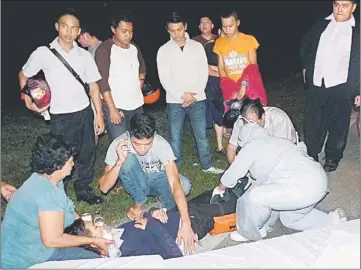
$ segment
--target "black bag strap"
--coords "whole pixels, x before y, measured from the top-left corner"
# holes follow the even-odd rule
[[[64,65],[72,74],[79,83],[83,86],[88,97],[89,97],[87,84],[84,83],[80,77],[75,71],[69,64],[59,53],[56,49],[52,48],[49,47],[49,49]]]

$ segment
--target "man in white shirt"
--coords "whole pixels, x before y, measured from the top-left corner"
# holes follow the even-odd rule
[[[351,112],[353,105],[360,106],[360,32],[359,23],[356,23],[353,14],[356,8],[356,1],[333,1],[333,13],[317,23],[307,32],[302,41],[301,50],[301,60],[303,68],[304,81],[308,86],[308,97],[306,105],[304,121],[304,139],[310,156],[317,160],[319,152],[320,154],[327,132],[328,136],[325,148],[325,162],[324,169],[329,172],[336,170],[341,159],[346,145],[348,135]]]
[[[84,88],[58,58],[45,46],[39,46],[31,55],[19,74],[19,80],[21,89],[24,87],[28,79],[43,70],[46,79],[50,87],[52,95],[50,106],[50,113],[51,117],[50,124],[51,133],[62,135],[68,140],[76,145],[78,152],[76,159],[76,180],[74,186],[78,201],[82,200],[90,204],[102,203],[103,199],[95,195],[89,185],[93,180],[94,173],[95,153],[95,141],[93,127],[93,121],[94,117],[87,94]],[[78,74],[83,81],[89,84],[90,90],[90,97],[94,104],[97,115],[96,120],[97,134],[101,134],[104,130],[104,123],[98,84],[95,82],[101,78],[93,58],[86,50],[79,48],[75,41],[81,30],[79,25],[79,21],[73,10],[68,10],[59,16],[55,25],[58,35],[50,44],[50,48],[56,50]],[[38,113],[46,111],[49,107],[38,108],[29,96],[25,95],[25,104],[28,109]]]
[[[157,63],[159,78],[162,85],[166,92],[166,98],[168,114],[168,128],[171,139],[170,143],[177,159],[177,166],[180,167],[181,163],[182,140],[185,117],[188,116],[194,133],[201,165],[204,172],[214,173],[218,174],[224,171],[212,166],[212,158],[206,130],[206,118],[205,89],[208,78],[208,65],[206,55],[203,46],[198,42],[190,39],[186,32],[187,26],[186,21],[179,16],[177,12],[173,12],[172,16],[167,21],[167,29],[170,35],[170,40],[159,48],[157,56]]]
[[[242,143],[240,140],[239,135],[241,128],[244,124],[248,122],[252,122],[256,123],[267,130],[267,131],[271,136],[283,138],[287,139],[295,143],[297,142],[296,132],[291,120],[287,114],[282,110],[276,107],[263,107],[261,102],[259,99],[255,100],[251,100],[247,98],[243,102],[241,110],[241,114],[235,123],[232,132],[232,134],[227,147],[227,159],[229,164],[233,163],[237,153],[237,149]]]
[[[133,24],[130,12],[118,12],[111,18],[111,30],[114,34],[113,37],[103,42],[96,51],[95,56],[95,60],[102,78],[99,82],[100,91],[103,98],[103,108],[106,128],[110,143],[116,138],[129,129],[130,118],[134,115],[138,115],[143,113],[144,98],[141,90],[143,87],[146,74],[146,69],[145,62],[139,49],[135,44],[131,42],[133,35]]]

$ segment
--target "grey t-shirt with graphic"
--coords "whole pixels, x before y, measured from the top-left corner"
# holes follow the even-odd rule
[[[116,149],[119,143],[124,140],[128,140],[129,142],[130,153],[135,154],[142,167],[143,171],[147,173],[154,173],[164,171],[164,166],[167,162],[177,160],[170,145],[161,135],[155,134],[152,146],[147,153],[143,156],[138,155],[134,149],[130,141],[129,133],[126,132],[114,140],[110,145],[108,149],[105,161],[106,164],[111,166],[115,165],[118,158],[116,151]]]

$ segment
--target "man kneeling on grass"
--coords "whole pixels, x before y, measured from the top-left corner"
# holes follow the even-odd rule
[[[179,174],[175,162],[175,156],[169,143],[162,137],[156,133],[156,127],[154,119],[145,113],[131,117],[129,133],[128,131],[117,138],[110,144],[105,161],[106,164],[103,175],[100,179],[100,190],[106,194],[116,183],[120,179],[124,188],[132,197],[135,202],[130,208],[127,213],[128,218],[132,220],[137,220],[141,218],[143,210],[142,206],[147,200],[147,196],[155,196],[159,197],[164,207],[168,210],[173,209],[177,204],[181,219],[181,225],[177,235],[183,240],[186,253],[194,253],[194,234],[191,227],[186,198],[191,188],[190,181],[185,177]]]

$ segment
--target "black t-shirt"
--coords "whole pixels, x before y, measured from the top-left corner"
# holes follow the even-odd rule
[[[212,33],[212,37],[209,41],[202,37],[202,35],[199,35],[193,38],[193,40],[200,42],[203,46],[205,50],[207,58],[208,65],[218,66],[218,58],[217,54],[213,52],[213,48],[215,43],[215,40],[220,36],[213,34]]]
[[[204,48],[206,53],[208,64],[209,65],[217,66],[218,64],[218,58],[217,54],[213,52],[213,47],[214,49],[215,42],[218,37],[209,41],[205,44],[204,43]]]

